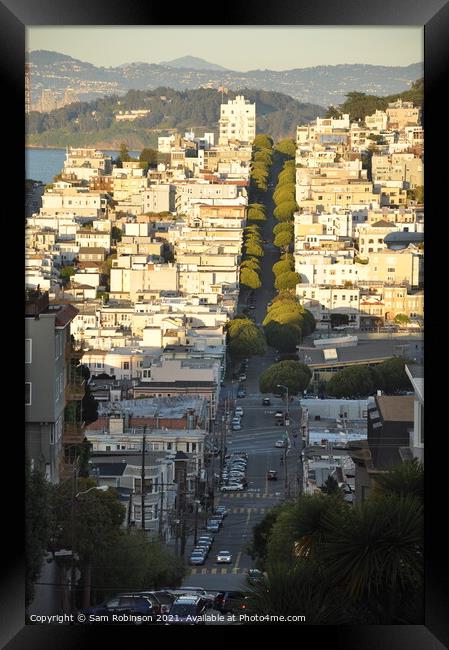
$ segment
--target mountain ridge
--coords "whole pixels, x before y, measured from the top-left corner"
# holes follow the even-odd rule
[[[380,96],[408,90],[414,81],[423,75],[423,64],[417,63],[406,66],[375,66],[367,64],[338,64],[334,66],[317,66],[306,68],[295,67],[285,71],[257,70],[242,72],[229,70],[225,68],[216,70],[204,69],[179,68],[153,63],[130,63],[115,67],[101,67],[55,52],[42,50],[28,52],[27,57],[30,64],[32,103],[36,104],[40,99],[44,90],[51,91],[57,100],[61,100],[66,89],[71,89],[80,101],[88,101],[105,95],[124,94],[130,90],[152,89],[163,86],[180,90],[207,87],[216,89],[223,86],[235,91],[245,87],[286,94],[300,101],[325,106],[341,104],[348,92],[357,91]]]

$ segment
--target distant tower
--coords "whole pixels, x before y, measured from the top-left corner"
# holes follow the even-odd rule
[[[25,63],[25,112],[26,114],[30,113],[31,109],[31,83],[30,68],[29,63]]]

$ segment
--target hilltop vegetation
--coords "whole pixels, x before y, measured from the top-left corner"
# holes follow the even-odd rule
[[[424,98],[424,79],[420,78],[412,84],[411,89],[404,92],[383,97],[380,97],[359,92],[351,92],[346,95],[346,100],[339,107],[329,107],[327,117],[336,117],[344,114],[349,113],[351,120],[363,119],[368,115],[374,114],[376,110],[385,110],[390,102],[400,99],[404,101],[413,102],[415,105],[422,106]]]
[[[192,128],[200,136],[206,131],[217,131],[222,94],[213,89],[202,89],[179,91],[162,87],[151,91],[132,90],[120,97],[116,95],[101,98],[91,102],[78,102],[47,113],[31,112],[28,117],[27,126],[28,144],[47,146],[64,146],[69,142],[73,144],[107,144],[112,147],[126,140],[129,147],[138,148],[155,144],[157,135],[174,130],[182,131]],[[258,132],[270,132],[275,139],[294,135],[297,123],[305,123],[325,114],[325,108],[314,104],[301,103],[285,94],[258,90],[242,89],[237,92],[256,104]],[[114,118],[117,112],[144,108],[150,109],[150,114],[132,122],[119,122]],[[223,99],[233,99],[237,93],[229,92]]]

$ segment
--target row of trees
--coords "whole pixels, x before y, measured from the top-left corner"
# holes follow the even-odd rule
[[[256,326],[253,320],[243,315],[238,315],[227,323],[227,347],[233,361],[236,362],[244,358],[252,356],[262,356],[266,354],[267,347],[263,331]]]
[[[352,506],[345,501],[340,491],[331,489],[329,485],[322,492],[302,496],[293,502],[287,502],[271,510],[255,528],[249,551],[259,568],[266,571],[265,577],[247,589],[247,609],[250,613],[287,615],[302,612],[309,624],[418,624],[423,622],[423,467],[414,459],[404,463],[377,478],[371,495],[366,501]]]
[[[274,216],[280,221],[285,222],[293,221],[293,214],[298,208],[295,197],[295,185],[296,181],[295,172],[295,160],[285,160],[282,171],[278,174],[278,182],[275,190],[273,194],[273,199],[276,205],[274,212]]]
[[[411,384],[405,370],[405,366],[409,361],[401,357],[394,357],[383,362],[375,366],[363,365],[347,368],[335,373],[326,385],[326,393],[330,396],[338,398],[344,397],[351,398],[365,397],[374,394],[377,390],[381,390],[386,394],[391,395],[400,392],[413,390]]]
[[[302,340],[303,336],[307,336],[313,332],[315,328],[315,320],[311,313],[298,303],[298,299],[289,292],[281,290],[276,298],[274,298],[271,305],[267,309],[267,313],[263,322],[265,334],[268,345],[272,346],[283,352],[292,352],[296,351],[296,347]]]
[[[254,290],[260,288],[261,284],[260,273],[261,275],[260,258],[264,256],[263,245],[263,241],[258,224],[250,224],[245,227],[243,233],[243,252],[242,261],[240,267],[240,284]]]
[[[263,134],[258,134],[253,141],[253,147],[250,177],[251,184],[259,191],[264,192],[268,189],[268,180],[270,169],[272,163],[273,149],[273,141],[270,136]]]

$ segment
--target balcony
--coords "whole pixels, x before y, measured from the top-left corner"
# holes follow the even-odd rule
[[[81,444],[85,437],[85,422],[64,422],[63,441],[63,445],[74,445]]]
[[[81,374],[75,370],[72,370],[69,374],[69,376],[65,391],[66,401],[81,401],[85,394],[85,381]]]

